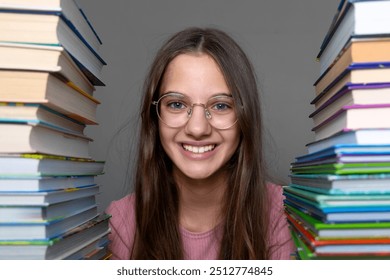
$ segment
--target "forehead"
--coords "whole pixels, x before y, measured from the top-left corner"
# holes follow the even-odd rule
[[[177,92],[191,97],[208,98],[213,95],[221,93],[229,93],[229,89],[227,85],[223,74],[218,65],[212,57],[206,54],[191,53],[187,54],[181,54],[174,58],[168,65],[162,80],[160,92],[162,94],[169,92]]]

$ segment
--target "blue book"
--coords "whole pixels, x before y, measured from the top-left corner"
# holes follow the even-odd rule
[[[377,156],[378,160],[382,156],[390,156],[390,143],[387,145],[366,145],[344,144],[337,144],[331,147],[312,153],[297,157],[295,163],[306,163],[323,160],[334,159],[337,161],[334,162],[342,162],[343,157],[347,158],[348,156],[351,158],[350,162],[374,161],[376,160],[368,160],[369,156]]]
[[[365,174],[359,175],[355,174],[351,175],[340,175],[318,174],[290,174],[291,186],[313,192],[334,195],[339,195],[374,194],[372,195],[381,194],[390,194],[390,174]]]

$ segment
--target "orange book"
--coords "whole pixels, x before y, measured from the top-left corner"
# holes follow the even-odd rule
[[[324,91],[328,86],[352,64],[357,63],[382,62],[386,62],[390,61],[390,37],[381,37],[383,38],[365,39],[353,39],[340,54],[333,63],[317,80],[314,84],[315,88],[315,91],[317,95]]]

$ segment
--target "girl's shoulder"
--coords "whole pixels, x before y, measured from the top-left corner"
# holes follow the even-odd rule
[[[279,204],[283,201],[284,197],[283,194],[283,190],[282,186],[271,182],[267,182],[266,186],[267,188],[267,194],[271,202],[277,202],[277,204]]]
[[[134,193],[130,194],[129,194],[118,200],[112,201],[106,210],[106,213],[113,215],[111,214],[116,213],[124,213],[128,214],[128,211],[134,211],[135,201],[135,197]]]

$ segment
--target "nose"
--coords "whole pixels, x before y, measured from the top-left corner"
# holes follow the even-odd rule
[[[190,117],[185,127],[185,133],[192,136],[197,139],[201,138],[210,134],[211,134],[212,129],[210,124],[208,120],[207,121],[206,113],[205,109],[203,105],[194,104],[192,110]]]

